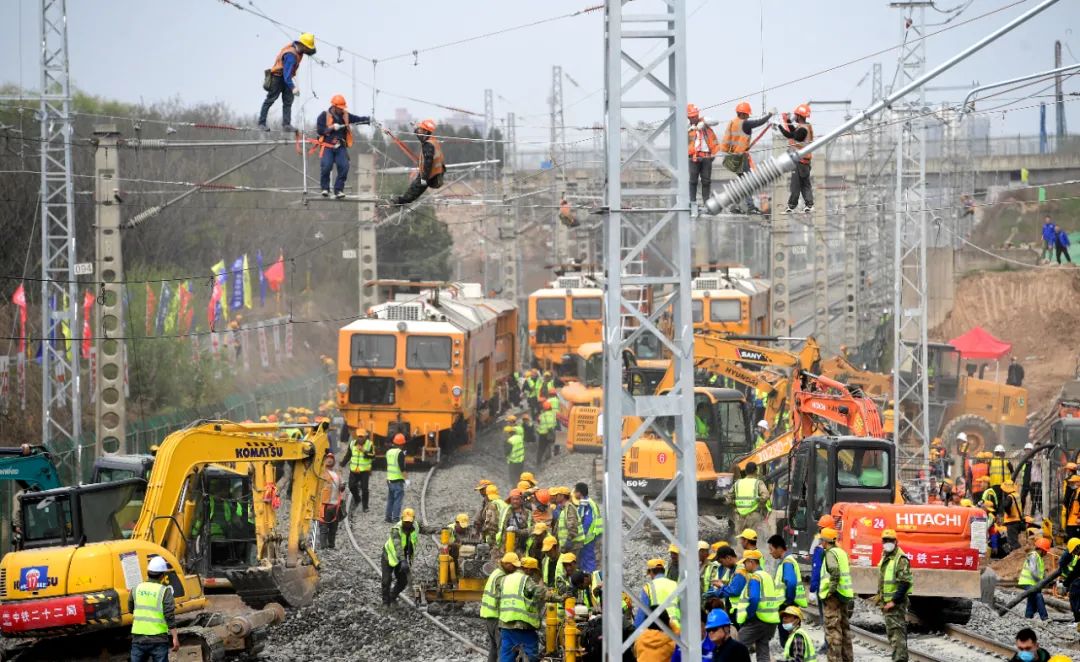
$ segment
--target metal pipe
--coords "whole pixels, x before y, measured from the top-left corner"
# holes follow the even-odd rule
[[[750,196],[794,169],[799,160],[830,143],[851,129],[910,93],[916,90],[989,44],[1056,4],[1060,0],[1044,0],[1040,4],[1019,16],[955,55],[914,81],[885,97],[857,115],[798,151],[790,151],[759,164],[757,169],[745,176],[731,180],[705,203],[709,213],[714,214],[740,200]]]
[[[1056,75],[1072,69],[1080,69],[1080,63],[1075,63],[1057,68],[993,83],[973,88],[965,97],[961,107],[961,119],[968,113],[975,109],[973,103],[969,110],[969,105],[973,96],[982,91],[1042,77]]]

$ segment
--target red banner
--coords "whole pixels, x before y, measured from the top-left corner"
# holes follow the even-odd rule
[[[20,354],[25,354],[26,348],[26,332],[27,310],[27,304],[24,285],[20,284],[13,294],[11,299],[13,304],[19,307],[20,330],[19,343],[19,348]]]
[[[92,333],[91,318],[95,297],[91,291],[84,292],[83,307],[83,319],[82,332],[81,353],[82,359],[89,359],[92,346]]]
[[[153,335],[156,315],[156,297],[149,283],[145,283],[146,301],[145,326],[145,334],[148,336]]]
[[[212,330],[214,327],[217,307],[222,299],[222,287],[218,279],[214,279],[213,287],[207,310],[208,328]]]
[[[283,256],[280,256],[278,260],[265,270],[264,276],[271,290],[275,292],[280,292],[285,279],[285,272]]]
[[[0,606],[0,632],[18,632],[86,623],[83,597],[56,598]]]

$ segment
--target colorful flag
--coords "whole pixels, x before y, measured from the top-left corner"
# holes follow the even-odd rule
[[[164,332],[171,335],[176,330],[181,297],[183,291],[186,287],[186,282],[181,282],[177,287],[176,294],[172,296],[165,314]]]
[[[179,329],[180,333],[190,333],[191,323],[195,307],[191,305],[193,296],[189,282],[185,281],[180,285],[176,299],[177,303],[176,322]]]
[[[259,283],[260,295],[260,306],[265,306],[267,287],[267,282],[263,270],[263,257],[260,250],[258,250],[256,256],[256,260]]]
[[[64,343],[64,349],[69,363],[74,363],[74,359],[73,346],[71,340],[72,336],[71,332],[70,321],[72,317],[69,298],[66,293],[63,296],[63,306],[60,324],[60,330]]]
[[[82,341],[81,344],[81,355],[83,359],[89,359],[92,346],[92,334],[91,319],[95,297],[92,291],[84,291],[83,308]]]
[[[270,267],[265,270],[264,274],[270,289],[275,292],[280,292],[285,279],[285,272],[283,256],[280,256],[278,260],[273,263]]]
[[[208,326],[212,330],[214,327],[216,318],[221,311],[220,303],[222,296],[222,286],[220,282],[215,279],[213,286],[211,296],[209,300],[207,312]]]
[[[173,298],[173,293],[167,282],[163,282],[161,285],[155,323],[155,328],[157,335],[161,335],[165,333],[168,315]]]
[[[224,260],[220,260],[211,267],[212,272],[215,276],[215,282],[221,285],[220,300],[224,300],[226,304],[228,301],[227,295],[228,287],[227,269]],[[221,312],[226,320],[228,316],[227,304],[223,305]]]
[[[25,354],[26,350],[26,332],[27,310],[27,304],[24,285],[21,282],[11,297],[12,303],[19,308],[20,331],[19,344],[19,348],[20,354]]]
[[[229,292],[230,296],[229,303],[230,310],[238,310],[244,308],[245,283],[244,282],[244,269],[245,259],[241,257],[235,260],[232,267]]]
[[[253,303],[251,283],[251,276],[249,268],[249,261],[246,253],[243,257],[243,285],[244,307],[248,309],[253,308]]]
[[[156,307],[156,297],[149,283],[145,283],[146,306],[145,319],[145,335],[150,336],[153,332]]]

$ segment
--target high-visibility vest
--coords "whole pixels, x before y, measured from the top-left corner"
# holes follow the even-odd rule
[[[1008,473],[1008,460],[1004,458],[994,457],[990,461],[987,475],[989,479],[989,485],[992,487],[1002,484],[1006,480]]]
[[[720,146],[722,151],[735,154],[747,152],[749,150],[750,138],[743,130],[743,119],[736,117],[729,122],[726,129]]]
[[[988,471],[988,467],[986,461],[982,460],[978,460],[972,464],[971,469],[972,481],[973,483],[979,478],[987,475]]]
[[[426,139],[434,146],[434,154],[432,160],[432,165],[430,175],[432,178],[445,172],[445,162],[440,142],[433,136],[430,136]],[[423,150],[421,147],[418,165],[421,176],[423,175],[425,168]]]
[[[818,595],[820,600],[825,600],[832,592],[846,599],[852,599],[854,595],[850,570],[849,558],[845,551],[836,545],[826,550],[823,558]],[[831,556],[839,570],[839,581],[834,591],[831,578],[826,565]]]
[[[547,398],[555,394],[555,385],[553,379],[549,379],[540,381],[539,393]]]
[[[760,569],[747,576],[747,581],[736,605],[737,623],[741,625],[747,621],[750,602],[749,593],[751,582],[758,581],[760,585],[760,596],[755,615],[759,620],[765,623],[779,623],[779,607],[782,600],[771,577],[764,570]]]
[[[650,607],[657,607],[667,600],[669,596],[676,592],[677,582],[662,576],[658,576],[648,581],[645,585],[645,590],[648,597]],[[666,610],[669,617],[669,622],[676,630],[681,630],[681,610],[678,597],[669,604]]]
[[[807,145],[813,142],[814,136],[813,129],[810,123],[806,123],[801,125],[796,124],[794,129],[805,128],[807,132],[806,138],[802,141],[797,141],[791,137],[788,141],[789,146],[796,150],[800,150]],[[804,164],[809,164],[813,154],[809,154],[799,160]]]
[[[528,397],[536,398],[539,393],[539,380],[529,377],[524,382],[523,390]]]
[[[135,588],[133,618],[131,635],[159,635],[168,633],[168,627],[165,617],[163,605],[166,592],[173,589],[158,582],[146,581],[138,584]]]
[[[337,116],[333,113],[334,108],[332,105],[326,112],[326,128],[330,138],[336,138],[336,132],[332,131],[331,126],[336,123],[343,125],[344,141],[347,148],[352,147],[354,138],[351,129],[349,119],[350,114],[347,110],[343,111],[343,116],[339,122]],[[324,135],[321,137],[324,141],[328,137]],[[328,146],[334,144],[327,141]]]
[[[752,513],[759,508],[757,492],[757,486],[760,481],[756,476],[740,478],[736,481],[734,487],[734,503],[736,510],[739,515],[744,517]]]
[[[1026,559],[1020,573],[1016,584],[1021,587],[1033,586],[1045,577],[1045,562],[1042,556],[1036,550],[1032,550]],[[1037,563],[1037,571],[1033,576],[1030,566],[1030,562],[1033,556]]]
[[[392,448],[387,451],[385,456],[387,468],[387,480],[392,481],[405,480],[404,475],[399,463],[398,457],[405,452],[399,448]]]
[[[709,428],[705,421],[695,414],[695,434],[698,439],[707,439],[709,434]]]
[[[571,540],[569,537],[569,528],[566,522],[568,510],[574,509],[573,503],[568,502],[560,508],[558,520],[556,526],[556,537],[559,541],[560,549],[565,549],[569,542],[579,543],[583,543],[585,534],[581,531],[580,520],[579,518],[578,534]]]
[[[294,75],[299,70],[303,55],[296,47],[295,42],[291,42],[281,49],[276,57],[270,71],[274,75],[284,76],[284,64],[283,59],[285,54],[292,53],[295,57],[295,69],[291,73]]]
[[[403,555],[407,544],[412,548],[415,553],[418,536],[416,529],[407,534],[402,530],[400,522],[391,527],[387,541],[384,546],[384,550],[387,556],[388,563],[390,567],[395,567],[399,564],[400,556]]]
[[[793,643],[797,637],[801,637],[804,643],[804,651],[803,662],[817,662],[816,652],[809,635],[800,627],[792,631],[788,638],[783,651],[784,659],[792,659],[792,655],[791,650]]]
[[[503,580],[508,574],[500,567],[495,569],[486,581],[481,601],[480,612],[480,617],[487,619],[497,619],[499,616],[500,600]]]
[[[209,503],[209,516],[211,536],[225,536],[225,531],[221,522],[216,519],[216,504],[224,499],[211,496]],[[235,511],[228,506],[228,504],[224,504],[220,511],[224,519],[226,525],[232,522],[233,516],[242,517],[242,509],[241,504],[237,502],[235,505]]]
[[[589,544],[604,533],[604,521],[600,510],[597,504],[590,499],[582,499],[579,505],[579,521],[584,522],[580,508],[583,506],[591,511],[592,517],[588,531],[584,532],[583,544]]]
[[[989,488],[982,492],[978,501],[978,502],[987,501],[991,502],[994,506],[995,512],[998,512],[999,500],[997,494],[997,492]]]
[[[371,439],[367,438],[361,446],[355,438],[350,444],[350,462],[349,467],[351,472],[355,473],[371,471],[373,461],[371,456],[374,452],[374,445]]]
[[[507,464],[523,463],[525,454],[524,445],[524,441],[521,435],[514,433],[505,441],[510,447],[507,456]]]
[[[1080,555],[1074,555],[1070,554],[1070,558],[1069,562],[1065,566],[1062,575],[1066,577],[1071,574],[1080,559]]]
[[[804,608],[808,606],[808,601],[805,588],[801,579],[801,571],[793,554],[787,554],[782,558],[781,563],[777,565],[775,573],[775,586],[782,592],[782,597],[786,599],[786,585],[783,580],[783,570],[785,565],[790,565],[795,574],[796,579],[795,600],[795,605]]]
[[[545,554],[541,561],[541,576],[544,583],[554,587],[559,577],[559,573],[561,569],[561,565],[558,561],[558,556],[554,557]],[[553,564],[555,569],[553,574],[551,570]]]
[[[1021,521],[1021,510],[1017,502],[1016,496],[1012,494],[1006,494],[1004,498],[1003,519],[1003,523],[1008,524]]]
[[[531,600],[527,599],[524,593],[527,579],[525,574],[519,571],[506,576],[503,580],[498,609],[498,617],[500,622],[522,622],[536,629],[540,624],[539,613],[535,603]]]
[[[703,594],[707,592],[712,588],[711,584],[713,580],[720,578],[721,569],[720,564],[715,561],[705,563],[700,570],[701,586],[701,591]]]
[[[883,554],[879,562],[879,569],[882,574],[882,597],[885,602],[893,601],[897,587],[897,583],[895,577],[897,564],[901,558],[908,559],[901,548],[898,547],[893,554],[887,556]],[[912,585],[909,591],[909,595],[914,586],[914,578],[912,578]]]
[[[556,413],[553,409],[542,411],[538,418],[536,429],[538,434],[546,434],[554,430],[557,425],[557,420]]]
[[[700,130],[696,128],[697,121],[689,125],[688,132],[688,156],[695,158],[701,157],[706,158],[714,157],[720,151],[720,146],[714,130],[707,124]]]

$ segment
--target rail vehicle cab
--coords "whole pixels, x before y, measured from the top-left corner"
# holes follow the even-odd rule
[[[751,412],[744,395],[736,389],[705,387],[696,387],[694,391],[695,409],[694,420],[698,493],[699,498],[714,499],[730,488],[733,478],[730,468],[737,458],[748,453],[754,447],[750,422]],[[643,497],[656,497],[673,477],[677,463],[675,455],[668,443],[648,430],[623,455],[624,478],[625,484]],[[642,423],[641,419],[628,418],[624,425],[624,438],[628,437]],[[667,417],[657,420],[670,436],[674,434],[673,418]]]
[[[542,370],[552,370],[554,375],[565,381],[575,379],[578,371],[573,357],[584,344],[602,341],[603,293],[601,289],[593,287],[575,287],[538,289],[528,296],[528,342],[534,365]]]
[[[769,333],[768,324],[769,286],[767,281],[752,278],[748,268],[733,266],[710,265],[699,269],[692,281],[692,316],[695,333],[708,332],[760,335]]]

